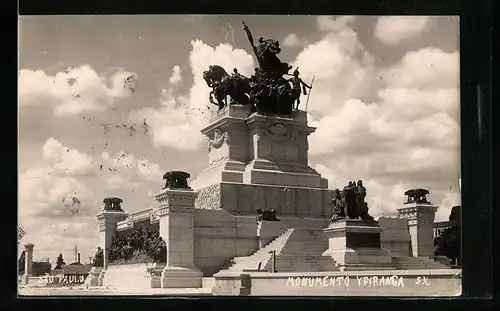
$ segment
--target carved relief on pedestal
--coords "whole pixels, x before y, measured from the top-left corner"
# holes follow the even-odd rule
[[[106,229],[106,219],[103,217],[98,219],[99,225],[99,231],[105,231]]]
[[[274,123],[269,126],[260,128],[260,133],[258,137],[258,140],[265,137],[266,138],[273,142],[280,143],[291,142],[295,143],[298,136],[298,130],[280,123]]]
[[[130,215],[127,219],[127,224],[129,228],[133,228],[133,223],[134,223],[132,215],[131,217]]]
[[[221,192],[220,185],[216,184],[216,185],[209,186],[200,190],[197,198],[195,202],[195,209],[208,209],[221,210]]]
[[[161,194],[161,195],[156,196],[156,199],[158,203],[158,207],[161,208],[169,205],[168,204],[167,198],[165,194]]]
[[[167,215],[169,213],[170,209],[168,206],[163,206],[158,209],[158,219],[160,216]]]
[[[152,222],[158,219],[159,219],[159,209],[155,208],[154,207],[151,211],[150,217],[150,221]]]
[[[179,206],[182,207],[192,207],[194,204],[194,196],[185,194],[169,193],[163,193],[161,194],[156,197],[158,204],[159,209]]]
[[[192,207],[194,204],[194,197],[190,195],[181,195],[175,194],[170,196],[167,200],[168,204],[169,207],[173,206]]]
[[[408,209],[404,210],[399,210],[399,217],[402,218],[416,218],[417,216],[417,211],[414,209]]]
[[[209,138],[208,146],[208,150],[210,153],[210,158],[209,165],[217,164],[224,161],[228,159],[227,153],[220,149],[224,144],[227,145],[229,144],[229,135],[227,131],[223,131],[219,129],[215,129],[212,134]]]
[[[215,129],[212,134],[209,138],[208,147],[208,149],[209,153],[213,149],[218,149],[224,144],[228,144],[229,142],[229,136],[227,132],[219,129]]]

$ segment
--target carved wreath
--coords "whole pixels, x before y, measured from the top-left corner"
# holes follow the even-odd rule
[[[159,215],[159,210],[157,208],[153,208],[150,215],[150,220],[152,221],[158,219]]]
[[[221,130],[216,129],[213,133],[213,138],[211,139],[209,139],[209,144],[208,148],[210,152],[212,149],[217,149],[221,147],[224,143],[228,144],[228,136],[227,132],[222,133]]]
[[[273,124],[267,128],[262,128],[260,133],[266,136],[273,141],[281,143],[282,142],[284,142],[296,139],[297,137],[296,133],[290,133],[290,132],[286,125],[278,123],[274,123],[276,124]]]
[[[132,228],[133,226],[133,219],[132,217],[128,217],[127,219],[127,223],[128,227]]]

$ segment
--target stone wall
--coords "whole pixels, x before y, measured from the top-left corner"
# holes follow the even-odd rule
[[[235,257],[242,256],[247,256],[255,252],[258,248],[257,231],[257,224],[255,216],[238,216],[232,215],[224,210],[195,210],[195,222],[194,226],[195,244],[194,248],[195,252],[195,265],[202,271],[205,276],[209,276],[216,272],[229,263],[229,261]],[[286,224],[282,222],[264,222],[261,231],[261,240],[264,245],[283,233],[286,229]]]
[[[412,256],[411,247],[411,237],[409,232],[408,223],[406,219],[387,217],[379,217],[378,221],[379,225],[383,230],[381,233],[381,247],[390,250],[399,254],[403,256]]]
[[[214,295],[240,295],[263,296],[412,296],[459,296],[461,292],[461,270],[418,270],[339,272],[284,273],[252,272],[246,275],[232,272],[217,275],[213,291]]]

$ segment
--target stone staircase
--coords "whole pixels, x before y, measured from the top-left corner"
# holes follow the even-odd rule
[[[330,257],[321,255],[328,248],[328,241],[322,230],[296,228],[294,229],[289,229],[282,234],[263,248],[251,255],[246,257],[237,257],[233,259],[233,263],[226,271],[258,270],[259,262],[261,262],[260,270],[267,271],[272,271],[273,261],[271,251],[276,251],[276,268],[278,272],[306,272],[335,271],[339,270],[334,260]]]
[[[264,247],[249,256],[241,257],[235,257],[231,262],[228,268],[220,271],[233,271],[254,270],[258,270],[259,266],[259,263],[261,263],[261,270],[265,270],[267,265],[270,260],[272,256],[269,251],[275,250],[278,255],[289,238],[293,233],[295,229],[287,229],[285,232],[273,240]]]
[[[277,272],[311,272],[340,271],[339,267],[335,260],[329,256],[322,256],[323,252],[328,248],[328,240],[322,229],[293,228],[287,230],[264,247],[249,256],[241,257],[235,257],[227,268],[220,271],[255,271],[259,270],[259,262],[261,271],[272,271],[273,265],[273,260],[271,251],[276,251],[276,268]],[[381,268],[390,269],[406,270],[419,269],[449,269],[449,266],[434,260],[430,258],[403,256],[387,249],[381,250],[388,252],[392,259],[392,263],[381,266]],[[369,249],[359,249],[356,251],[366,256],[370,255],[373,250]],[[359,269],[363,269],[363,264]]]
[[[276,256],[276,270],[279,272],[309,272],[332,271],[338,271],[339,269],[335,261],[329,256],[323,256],[322,254],[328,247],[328,239],[324,234],[323,230],[297,228],[289,238],[284,246]],[[267,264],[266,269],[272,270],[272,258]]]
[[[416,257],[402,256],[391,251],[392,262],[393,266],[397,269],[403,270],[420,269],[448,269],[451,268],[447,265],[436,261],[430,258],[422,257]]]

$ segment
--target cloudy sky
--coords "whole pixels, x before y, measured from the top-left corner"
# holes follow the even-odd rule
[[[228,71],[235,67],[248,76],[257,64],[240,22],[244,19],[256,38],[260,36],[279,39],[283,46],[281,59],[299,67],[304,81],[309,82],[316,75],[308,109],[310,121],[318,129],[310,138],[310,164],[327,178],[331,189],[343,187],[348,180],[363,179],[367,187],[370,210],[374,216],[394,215],[404,201],[403,192],[408,188],[421,187],[431,190],[430,200],[440,206],[437,219],[442,220],[448,217],[451,206],[459,203],[459,46],[458,19],[453,17],[284,16],[22,16],[19,25],[19,222],[28,233],[24,240],[35,243],[35,259],[49,256],[52,262],[61,251],[69,263],[73,261],[72,247],[78,244],[83,260],[94,254],[98,239],[95,215],[104,196],[123,197],[125,210],[133,212],[155,205],[152,195],[163,187],[162,173],[171,169],[189,171],[196,186],[196,177],[208,162],[206,140],[199,131],[214,108],[207,106],[209,89],[200,75],[210,64],[220,64]]]

